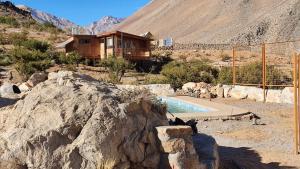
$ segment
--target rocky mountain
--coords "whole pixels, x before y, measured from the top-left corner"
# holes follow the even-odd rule
[[[35,9],[28,7],[24,5],[17,5],[17,7],[26,11],[30,12],[33,19],[40,23],[51,23],[57,27],[61,29],[69,29],[73,27],[79,27],[79,26],[69,20],[65,19],[66,18],[61,18],[45,12]]]
[[[4,2],[0,1],[0,16],[12,16],[18,20],[22,22],[30,20],[32,20],[32,18],[29,12],[18,8],[12,3],[8,1]]]
[[[107,31],[116,25],[120,23],[125,19],[121,18],[118,18],[111,16],[106,16],[100,19],[101,20],[96,21],[89,25],[84,28],[90,33],[93,34],[93,33],[95,34]]]
[[[57,27],[61,29],[67,29],[76,28],[81,30],[81,32],[84,32],[88,34],[95,34],[107,31],[124,20],[123,18],[118,18],[111,16],[106,16],[97,21],[94,22],[87,26],[83,27],[78,26],[78,25],[71,21],[67,19],[58,17],[48,13],[22,5],[17,5],[18,8],[22,9],[31,13],[33,19],[34,19],[40,23],[47,23],[47,22],[51,23]]]
[[[169,37],[173,37],[176,42],[183,43],[189,43],[193,42],[214,44],[218,43],[254,43],[264,41],[280,41],[300,37],[300,0],[200,0],[153,0],[148,4],[133,15],[124,21],[116,28],[130,33],[139,34],[149,31],[159,38]]]

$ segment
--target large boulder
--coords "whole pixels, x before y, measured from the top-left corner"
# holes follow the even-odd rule
[[[227,98],[231,96],[229,94],[233,87],[230,85],[223,85],[224,93],[224,97]]]
[[[160,105],[146,99],[140,99],[139,96],[135,96],[106,83],[92,80],[88,77],[75,74],[71,72],[61,72],[57,73],[52,73],[47,81],[40,83],[30,91],[24,99],[19,101],[12,107],[0,110],[0,116],[5,118],[4,123],[0,123],[0,163],[1,169],[11,169],[21,167],[32,169],[34,168],[53,169],[59,168],[66,169],[85,169],[108,168],[132,169],[157,168],[159,164],[161,154],[159,144],[156,138],[155,127],[164,125],[168,125],[165,108]]]
[[[30,87],[33,87],[40,83],[45,81],[45,79],[46,81],[48,77],[46,73],[40,72],[39,73],[35,73],[32,75],[31,76],[28,80],[27,83]]]
[[[9,98],[14,97],[12,98],[16,97],[16,94],[20,94],[21,92],[18,86],[15,85],[10,83],[9,83],[6,82],[2,84],[0,88],[0,96],[3,97]]]
[[[230,97],[231,97],[235,99],[246,99],[248,96],[247,88],[249,87],[241,86],[234,86],[230,91],[229,93]]]
[[[163,126],[161,127],[157,127],[156,130],[157,128],[158,137],[161,143],[161,151],[165,153],[165,158],[162,159],[162,166],[159,168],[166,168],[187,169],[203,169],[206,167],[201,167],[199,162],[199,158],[195,148],[194,148],[192,136],[193,132],[191,127],[187,126]]]
[[[252,87],[247,87],[248,99],[256,101],[260,101],[260,102],[264,101],[264,90],[262,88]]]
[[[31,90],[31,86],[26,82],[22,83],[22,84],[18,86],[22,93],[23,92],[27,92]]]
[[[282,91],[281,90],[269,89],[267,92],[266,102],[271,103],[281,103],[282,93]]]
[[[194,90],[197,86],[197,84],[193,82],[191,82],[184,84],[182,87],[182,89],[185,91],[190,91],[188,90],[194,91]]]
[[[295,104],[294,103],[294,89],[291,87],[287,87],[283,89],[281,95],[281,103]]]

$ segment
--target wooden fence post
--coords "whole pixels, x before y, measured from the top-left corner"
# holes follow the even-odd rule
[[[233,79],[233,85],[237,84],[236,83],[236,69],[235,60],[236,56],[234,55],[236,55],[235,51],[235,47],[233,47],[232,52],[233,57],[232,58],[232,73],[233,77],[232,75]]]
[[[295,101],[295,103],[297,107],[295,113],[295,133],[296,153],[299,154],[299,147],[300,149],[299,144],[299,118],[300,102],[300,98],[299,100],[300,93],[299,84],[300,86],[299,82],[300,72],[300,58],[299,60],[300,55],[295,54],[295,58],[297,59],[295,59],[297,62],[296,67],[295,78],[296,76],[295,81],[296,88],[295,92],[297,97]]]
[[[263,90],[264,102],[266,102],[266,50],[264,42],[262,45],[262,84]]]

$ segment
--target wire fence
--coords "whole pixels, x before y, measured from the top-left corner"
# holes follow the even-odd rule
[[[282,89],[286,87],[293,87],[294,95],[295,133],[295,148],[297,155],[300,151],[300,53],[295,53],[300,51],[300,40],[293,40],[291,41],[266,43],[251,45],[227,45],[223,44],[217,45],[189,44],[182,44],[175,46],[174,50],[191,50],[203,52],[202,50],[210,50],[213,54],[206,55],[216,62],[213,63],[225,69],[226,73],[222,73],[228,78],[225,83],[231,82],[233,85],[248,86],[255,86],[263,89],[264,101],[266,101],[266,97],[271,90],[267,89]],[[213,55],[220,55],[221,52],[221,57],[217,57]],[[231,54],[227,55],[229,51]],[[222,53],[225,57],[222,57]]]
[[[287,42],[265,43],[256,45],[240,46],[233,47],[232,65],[233,75],[233,84],[237,85],[254,86],[258,86],[266,88],[275,87],[293,87],[293,70],[294,66],[293,59],[293,55],[295,51],[294,47],[296,42],[300,44],[300,41],[290,41],[292,42]]]

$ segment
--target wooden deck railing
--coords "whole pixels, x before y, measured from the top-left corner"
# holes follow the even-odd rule
[[[122,51],[124,55],[124,58],[141,58],[150,57],[150,53],[149,49],[144,48],[132,49],[123,49],[123,52],[121,48],[117,48],[115,52],[116,52],[116,54],[122,55]]]

